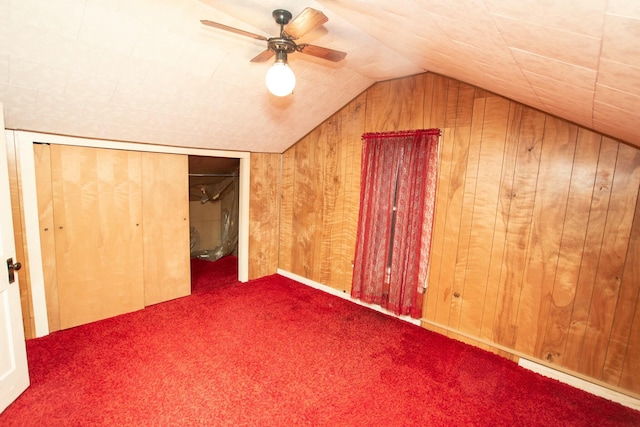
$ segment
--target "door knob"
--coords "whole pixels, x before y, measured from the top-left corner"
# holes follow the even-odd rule
[[[14,263],[12,258],[8,258],[6,262],[8,271],[8,276],[9,284],[13,283],[15,280],[15,276],[14,272],[20,270],[22,266],[20,262],[16,262]]]

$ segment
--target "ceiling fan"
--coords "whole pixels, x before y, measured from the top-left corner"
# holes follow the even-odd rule
[[[267,49],[253,58],[250,62],[265,62],[275,55],[275,62],[268,72],[266,78],[268,88],[275,96],[285,96],[291,94],[295,85],[295,76],[287,64],[287,55],[296,52],[302,53],[335,62],[343,60],[346,56],[344,52],[309,44],[299,44],[294,41],[323,24],[329,20],[322,12],[312,8],[306,8],[292,20],[292,13],[283,9],[277,9],[272,12],[272,16],[280,27],[280,36],[270,38],[208,20],[200,20],[204,25],[267,42]]]

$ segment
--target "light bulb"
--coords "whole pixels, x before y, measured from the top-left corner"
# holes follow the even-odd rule
[[[269,91],[274,95],[279,97],[290,95],[293,91],[296,81],[294,73],[286,63],[282,62],[275,62],[271,68],[268,71],[266,75],[266,84]]]

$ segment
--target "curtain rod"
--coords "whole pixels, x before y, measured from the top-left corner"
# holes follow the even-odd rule
[[[190,173],[188,174],[191,178],[191,176],[196,177],[236,177],[239,175],[237,174],[225,174],[205,173]]]

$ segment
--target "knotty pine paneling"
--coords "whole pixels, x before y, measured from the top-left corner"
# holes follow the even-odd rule
[[[278,266],[278,218],[280,214],[280,188],[281,156],[277,154],[265,153],[252,153],[250,160],[250,186],[251,190],[249,216],[249,249],[250,253],[249,262],[249,280],[276,273]]]
[[[640,150],[626,145],[620,145],[613,180],[600,256],[597,269],[594,291],[591,300],[591,304],[581,351],[592,356],[582,358],[579,365],[579,371],[591,377],[601,378],[607,352],[600,349],[614,350],[608,346],[615,314],[622,315],[623,306],[618,304],[623,271],[628,253],[635,207],[640,183]]]
[[[439,282],[447,284],[443,295],[447,301],[445,304],[438,304],[435,317],[437,323],[451,325],[456,329],[460,311],[460,301],[458,297],[462,285],[461,271],[455,266],[463,264],[466,253],[463,252],[465,236],[469,235],[468,210],[464,212],[465,192],[465,185],[470,147],[469,143],[471,131],[471,118],[470,109],[462,108],[473,103],[474,89],[459,82],[454,82],[448,86],[450,91],[447,104],[446,125],[443,131],[453,148],[451,158],[445,160],[450,162],[450,174],[447,180],[449,184],[448,198],[441,201],[446,204],[446,221],[444,225],[444,234],[439,277]],[[458,338],[455,334],[449,333],[452,338]]]
[[[458,243],[456,249],[455,263],[453,269],[453,297],[449,319],[449,324],[457,330],[460,330],[460,321],[463,311],[462,300],[455,296],[464,294],[468,261],[471,230],[475,193],[473,183],[477,182],[478,166],[480,150],[480,144],[472,144],[468,141],[476,140],[482,131],[485,99],[480,97],[477,103],[474,101],[475,95],[475,89],[471,86],[460,83],[458,91],[458,107],[456,117],[456,138],[462,141],[467,141],[461,147],[460,153],[466,156],[466,170],[458,175],[461,180],[457,193],[459,205],[459,218]],[[478,311],[478,307],[474,302],[473,298],[465,299],[465,312],[472,314]],[[457,336],[450,334],[454,338],[474,345],[478,343],[462,336]],[[473,108],[473,104],[477,104],[478,109]],[[470,114],[471,110],[478,113]]]
[[[517,131],[521,118],[522,107],[516,104],[512,104],[505,100],[508,104],[496,105],[494,110],[486,113],[489,117],[492,112],[499,117],[499,122],[494,122],[490,125],[496,133],[495,139],[491,138],[486,143],[483,139],[482,144],[496,144],[503,149],[500,161],[494,165],[493,169],[488,169],[490,176],[480,188],[488,188],[488,182],[494,183],[498,188],[497,201],[494,214],[489,207],[490,212],[478,217],[477,222],[486,221],[495,216],[494,227],[490,228],[491,238],[491,248],[488,261],[484,261],[488,264],[487,287],[482,319],[481,337],[491,342],[497,342],[494,330],[494,323],[496,312],[503,307],[498,298],[502,289],[501,284],[501,279],[503,272],[503,261],[506,255],[507,245],[507,231],[511,202],[515,193],[511,190],[513,183],[517,150]],[[484,166],[481,170],[487,170]],[[477,256],[482,257],[481,252]]]
[[[304,139],[282,154],[281,185],[281,199],[279,224],[280,228],[278,243],[279,248],[278,253],[279,258],[278,263],[278,267],[288,271],[292,271],[293,243],[293,232],[294,212],[293,208],[295,175],[294,170],[295,153],[298,145],[303,143]]]
[[[360,137],[364,131],[366,95],[361,95],[306,136],[282,155],[282,202],[280,226],[280,268],[345,292],[350,292],[359,203],[359,186],[361,147]]]
[[[429,73],[374,85],[282,155],[282,206],[280,220],[280,268],[345,291],[350,291],[350,263],[353,257],[359,200],[359,159],[362,133],[434,127],[441,129],[438,187],[428,285],[424,305],[424,327],[510,357],[525,356],[631,394],[640,394],[640,314],[639,224],[640,150],[528,107],[449,78]]]
[[[424,107],[425,80],[428,75],[424,74],[411,79],[399,79],[390,81],[384,85],[376,85],[367,91],[365,132],[376,132],[424,128],[424,119],[423,115]]]
[[[450,80],[434,74],[427,74],[427,87],[431,95],[426,98],[431,100],[430,110],[424,112],[425,120],[425,127],[441,129],[442,134],[439,149],[439,166],[437,186],[438,200],[448,200],[450,186],[451,166],[451,160],[453,144],[444,144],[443,140],[451,138],[452,133],[445,127],[449,92],[448,87]],[[431,251],[431,265],[441,266],[445,233],[444,229],[447,217],[447,203],[438,203],[435,207],[433,232],[431,246],[438,249]],[[423,312],[435,313],[439,303],[443,304],[449,297],[450,292],[440,288],[440,281],[438,275],[430,274],[428,280],[428,285],[425,295]],[[424,327],[444,335],[449,333],[445,330],[426,323]],[[442,294],[442,298],[434,297],[438,294]]]
[[[637,306],[640,292],[640,249],[640,188],[636,208],[628,254],[621,286],[624,291],[620,295],[624,305],[621,310],[617,310],[614,320],[614,333],[612,333],[612,355],[605,365],[605,380],[614,384],[618,377],[621,387],[628,390],[640,390],[640,311]],[[633,318],[628,317],[633,310]],[[623,335],[626,330],[627,336]],[[626,346],[626,351],[622,350]]]
[[[558,262],[560,242],[562,236],[572,169],[577,133],[577,127],[566,122],[552,117],[545,117],[540,157],[538,167],[530,233],[525,257],[526,261],[523,276],[523,288],[518,300],[529,302],[519,307],[516,325],[519,330],[523,329],[534,333],[524,334],[517,334],[515,349],[527,354],[540,354],[539,348],[543,342],[539,339],[544,331],[550,308],[550,296],[553,292],[553,284]]]
[[[295,256],[292,252],[292,271],[305,277],[313,278],[322,283],[326,283],[327,277],[321,277],[320,265],[323,261],[321,257],[323,243],[321,239],[324,232],[325,216],[328,212],[325,208],[323,195],[327,184],[324,180],[325,176],[324,172],[325,166],[332,164],[332,159],[325,157],[324,147],[328,145],[321,138],[322,125],[316,129],[306,138],[305,142],[296,146],[293,166],[295,175],[294,188],[293,210],[296,214],[295,219],[292,224],[293,250],[310,255],[303,257]],[[326,245],[332,244],[329,240]]]
[[[491,96],[483,98],[478,98],[477,102],[485,102],[482,106],[483,116],[474,114],[474,118],[481,117],[483,125],[480,137],[478,166],[476,175],[477,181],[486,183],[486,185],[476,186],[466,268],[465,273],[465,281],[476,285],[464,288],[464,301],[465,309],[461,312],[459,330],[477,336],[489,341],[492,339],[492,325],[487,325],[486,319],[493,319],[495,303],[497,292],[497,281],[490,280],[492,263],[487,262],[487,253],[492,255],[489,259],[500,258],[499,252],[504,248],[504,240],[494,239],[496,227],[500,227],[498,212],[501,192],[501,174],[504,158],[509,108],[508,101],[501,97]],[[485,349],[490,350],[487,346],[481,346]]]
[[[587,228],[584,235],[585,241],[581,258],[578,281],[571,285],[575,290],[575,295],[569,306],[571,313],[568,325],[568,332],[564,348],[563,366],[570,370],[579,371],[579,366],[583,357],[582,347],[594,289],[596,276],[604,233],[617,157],[619,144],[603,138],[600,147],[597,169],[589,209],[582,214],[588,216]]]
[[[546,323],[543,335],[537,342],[542,346],[540,352],[546,360],[553,361],[558,364],[562,364],[571,321],[573,302],[576,296],[576,285],[580,278],[581,261],[584,253],[589,215],[584,214],[589,211],[594,189],[602,136],[582,129],[578,129],[575,152],[573,163],[578,165],[577,173],[572,173],[567,198],[566,212],[561,222],[562,228],[556,271],[553,281],[552,290],[548,297],[550,305]]]
[[[631,372],[635,369],[635,373],[624,378],[634,377],[640,381],[640,359],[637,344],[639,340],[637,333],[632,335],[630,325],[635,325],[640,319],[634,320],[634,316],[640,316],[635,304],[640,294],[640,283],[637,279],[640,275],[640,199],[638,199],[635,214],[632,223],[632,230],[623,271],[618,300],[612,327],[603,373],[603,380],[614,383],[620,380],[624,367]],[[637,280],[628,280],[635,277]]]
[[[533,215],[536,192],[537,176],[539,166],[545,115],[538,111],[518,106],[520,117],[519,126],[515,134],[517,144],[515,164],[512,183],[507,187],[505,196],[510,198],[510,202],[505,236],[506,242],[505,252],[502,262],[502,269],[498,286],[497,304],[493,328],[495,343],[514,349],[519,335],[532,332],[518,329],[518,320],[522,319],[520,309],[521,295],[524,289],[525,296],[534,291],[524,284],[524,277],[528,260],[529,238],[533,221]],[[528,301],[532,306],[538,303],[535,301]],[[523,312],[527,309],[522,307]]]

